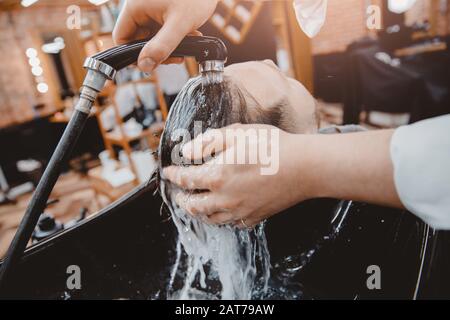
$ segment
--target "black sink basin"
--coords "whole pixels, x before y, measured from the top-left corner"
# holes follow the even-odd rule
[[[303,298],[364,299],[381,298],[385,299],[450,298],[449,233],[434,232],[408,212],[365,204],[326,199],[318,199],[300,204],[274,217],[267,223],[266,230],[273,269],[274,281],[285,281],[284,273],[286,268],[297,271],[289,274],[289,283],[284,284],[300,290]],[[161,211],[162,200],[158,195],[154,195],[156,186],[153,181],[138,188],[97,215],[34,245],[27,250],[8,283],[7,298],[58,299],[164,299],[167,287],[170,270],[175,258],[176,231],[167,213]],[[366,283],[368,277],[367,268],[372,265],[379,266],[381,271],[381,290],[368,290]],[[81,290],[68,290],[66,284],[68,276],[67,267],[77,265],[81,270]]]

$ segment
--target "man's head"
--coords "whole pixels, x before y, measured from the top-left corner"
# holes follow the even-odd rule
[[[225,68],[223,83],[216,85],[202,86],[202,81],[200,77],[191,79],[184,87],[173,104],[165,128],[160,147],[160,157],[162,168],[172,164],[171,157],[173,147],[180,144],[180,139],[174,140],[172,136],[176,130],[188,130],[191,139],[195,138],[194,122],[202,123],[202,131],[212,128],[220,128],[235,123],[252,124],[269,124],[291,133],[313,133],[317,131],[318,125],[315,101],[309,92],[296,80],[286,77],[271,60],[264,61],[250,62],[231,65]]]
[[[258,61],[241,63],[228,66],[225,70],[225,77],[237,87],[241,91],[246,103],[246,112],[249,116],[252,123],[260,123],[258,115],[278,111],[280,116],[279,123],[263,123],[274,125],[285,131],[292,133],[315,133],[318,127],[318,123],[315,100],[302,84],[296,80],[285,76],[277,66],[270,60]]]

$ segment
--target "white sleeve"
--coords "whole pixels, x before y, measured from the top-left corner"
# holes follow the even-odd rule
[[[327,12],[327,8],[328,0],[294,0],[294,8],[296,15],[297,20],[300,26],[305,34],[312,38],[318,34],[325,22]]]
[[[398,128],[394,133],[391,142],[391,157],[393,162],[395,186],[401,201],[406,208],[434,228],[450,230],[450,115],[439,117],[422,121],[411,125]]]

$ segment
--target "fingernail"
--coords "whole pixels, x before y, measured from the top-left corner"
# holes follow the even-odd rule
[[[185,144],[182,148],[182,153],[183,157],[188,158],[190,157],[192,152],[192,148],[191,143],[189,143]]]
[[[145,72],[152,72],[155,66],[155,62],[150,58],[142,58],[138,63],[138,68]]]

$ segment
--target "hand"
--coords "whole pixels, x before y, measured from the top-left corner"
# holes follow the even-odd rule
[[[203,165],[186,167],[174,166],[164,169],[162,178],[169,179],[186,191],[176,196],[177,203],[191,214],[205,216],[209,222],[217,224],[236,224],[242,227],[252,227],[273,215],[297,203],[307,199],[324,197],[359,201],[400,208],[404,208],[400,200],[394,184],[393,166],[390,156],[390,141],[394,130],[384,130],[345,134],[317,135],[299,135],[289,134],[271,126],[259,125],[234,125],[218,130],[210,130],[183,146],[183,157],[190,159],[204,159],[213,154],[217,155]],[[248,159],[254,158],[256,149],[272,148],[272,162],[278,160],[278,170],[273,174],[263,175],[264,164],[260,161],[253,164],[227,164],[227,156],[244,151],[236,139],[225,134],[229,129],[238,137],[244,135],[250,129],[263,129],[279,133],[279,142],[259,136],[250,140],[244,152]],[[207,191],[193,194],[193,190]]]
[[[197,29],[204,24],[213,13],[219,0],[127,0],[118,20],[113,33],[113,37],[116,43],[120,44],[135,40],[142,39],[153,34],[151,24],[156,22],[161,27],[156,36],[151,39],[143,49],[138,60],[138,65],[141,70],[145,72],[151,72],[159,64],[165,61],[185,36],[189,34],[194,35],[200,34]],[[169,62],[180,62],[180,58],[172,58]]]
[[[191,215],[199,216],[214,224],[234,224],[239,227],[253,227],[262,221],[308,197],[302,190],[308,189],[302,186],[301,177],[296,173],[301,172],[301,165],[296,160],[296,149],[294,145],[302,136],[289,134],[275,127],[264,125],[243,125],[239,124],[216,130],[210,130],[185,145],[182,150],[184,158],[192,160],[206,159],[212,155],[216,155],[212,159],[202,165],[184,167],[178,166],[167,167],[163,171],[163,178],[169,180],[186,191],[177,194],[175,201]],[[236,158],[232,155],[243,156],[247,163],[236,164]],[[205,191],[200,193],[192,193],[193,189]],[[258,159],[252,162],[248,159]],[[263,154],[269,155],[264,158]]]

